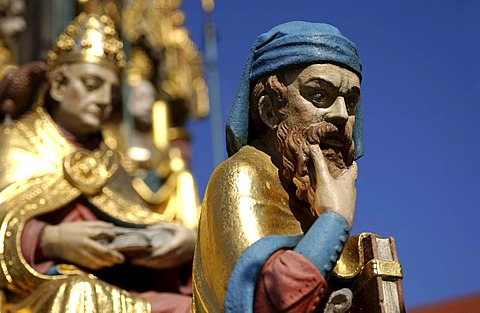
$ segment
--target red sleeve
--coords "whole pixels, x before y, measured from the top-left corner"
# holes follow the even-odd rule
[[[35,219],[30,219],[25,225],[21,238],[21,247],[23,255],[28,264],[34,268],[38,272],[43,274],[55,263],[52,261],[45,261],[43,255],[40,244],[40,240],[44,227],[49,224],[42,221]]]
[[[270,257],[262,268],[257,284],[255,292],[254,307],[254,312],[313,312],[316,308],[326,289],[326,281],[315,266],[306,258],[302,255],[296,252],[289,250],[279,250]]]

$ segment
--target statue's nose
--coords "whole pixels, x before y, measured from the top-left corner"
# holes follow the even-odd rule
[[[348,113],[344,97],[342,96],[338,96],[334,102],[327,110],[327,112],[325,116],[325,120],[333,124],[338,125],[345,125],[348,119]]]

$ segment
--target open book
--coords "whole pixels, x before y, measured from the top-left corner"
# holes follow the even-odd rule
[[[136,258],[149,255],[153,247],[158,247],[167,243],[172,239],[173,235],[171,231],[158,225],[159,226],[152,226],[147,228],[139,229],[135,228],[115,227],[116,236],[112,239],[102,239],[98,241],[103,244],[122,253],[128,258]]]

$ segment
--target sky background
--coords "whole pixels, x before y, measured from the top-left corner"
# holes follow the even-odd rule
[[[222,139],[219,143],[224,151],[224,126],[250,46],[258,35],[283,22],[294,20],[329,23],[339,28],[344,35],[357,44],[363,66],[362,96],[364,115],[364,133],[365,155],[358,161],[359,171],[356,219],[352,233],[367,231],[395,238],[399,256],[404,272],[403,286],[407,308],[468,294],[480,292],[480,229],[479,225],[480,165],[478,159],[480,152],[480,64],[480,0],[422,1],[417,0],[403,1],[236,0],[218,1],[214,14],[218,37],[218,61],[222,124],[220,131]],[[209,177],[213,169],[210,119],[189,123],[193,136],[193,155],[192,168],[202,197]],[[199,0],[184,0],[183,9],[187,16],[186,24],[200,50],[204,50],[202,26],[204,19]]]

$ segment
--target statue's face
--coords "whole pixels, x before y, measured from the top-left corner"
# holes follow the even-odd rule
[[[285,80],[292,83],[287,85],[289,106],[287,117],[290,123],[296,124],[301,127],[308,127],[319,122],[326,121],[336,125],[345,125],[345,128],[352,132],[355,121],[355,112],[356,106],[360,97],[360,79],[356,74],[348,70],[332,64],[314,64],[307,67],[297,70],[287,72]]]
[[[135,85],[131,88],[129,97],[128,106],[129,111],[132,115],[143,123],[147,125],[152,125],[152,108],[155,101],[156,91],[154,85],[150,81],[144,80]]]
[[[310,146],[319,145],[324,156],[331,175],[335,178],[342,173],[343,169],[351,165],[354,157],[353,128],[355,121],[355,109],[360,96],[360,80],[356,74],[338,66],[329,64],[316,64],[299,69],[287,71],[284,76],[285,80],[287,102],[282,113],[282,119],[276,130],[277,148],[281,155],[284,167],[283,175],[287,180],[291,180],[297,187],[296,195],[299,199],[314,204],[315,193],[310,176],[311,163],[310,158]]]
[[[114,94],[118,91],[119,82],[119,78],[117,73],[111,69],[92,63],[74,63],[63,69],[63,74],[66,78],[65,82],[57,84],[52,84],[51,91],[51,95],[59,104],[54,117],[58,124],[75,135],[80,136],[91,134],[100,131],[103,123],[110,115],[112,111]]]

